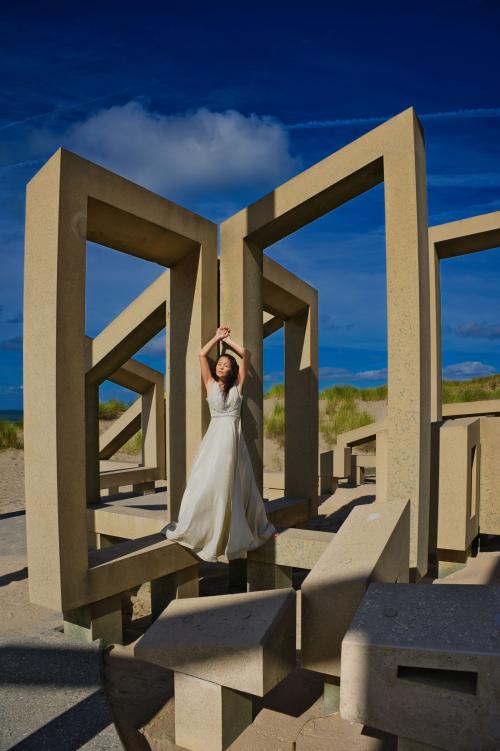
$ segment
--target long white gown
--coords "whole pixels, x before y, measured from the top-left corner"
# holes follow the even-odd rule
[[[209,427],[199,447],[181,503],[178,522],[169,523],[163,530],[167,537],[191,549],[202,559],[208,561],[226,561],[246,557],[247,552],[260,546],[276,532],[268,520],[262,498],[256,484],[247,447],[241,430],[240,417],[243,398],[237,386],[233,386],[225,397],[216,381],[209,384],[207,400],[210,408],[211,420]]]

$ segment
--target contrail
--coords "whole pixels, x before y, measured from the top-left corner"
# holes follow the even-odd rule
[[[57,115],[61,113],[86,106],[95,102],[119,95],[129,90],[129,86],[127,88],[116,92],[89,99],[82,102],[77,102],[65,106],[61,106],[49,111],[30,116],[19,120],[13,121],[0,125],[0,131],[8,129],[22,124],[40,119],[49,116]]]
[[[286,128],[290,130],[332,128],[355,125],[370,124],[374,124],[384,122],[393,116],[373,116],[371,117],[343,118],[328,120],[316,120],[296,123],[287,125]],[[430,113],[419,115],[419,119],[424,120],[470,119],[477,118],[495,118],[500,117],[500,107],[491,107],[488,108],[462,109]]]

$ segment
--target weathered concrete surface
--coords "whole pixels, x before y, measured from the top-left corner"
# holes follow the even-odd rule
[[[0,751],[15,748],[20,750],[49,751],[59,748],[92,751],[113,751],[122,749],[102,687],[102,655],[98,644],[75,644],[60,632],[62,617],[28,602],[24,515],[21,511],[0,516],[0,608],[1,618],[0,647]]]
[[[408,558],[410,511],[408,502],[377,503],[354,509],[344,524],[325,550],[303,583],[301,592],[302,610],[302,663],[306,668],[330,675],[340,677],[342,640],[371,581],[408,581],[409,562]]]
[[[140,659],[230,688],[262,697],[292,671],[295,665],[295,593],[293,589],[270,591],[185,599],[172,602],[136,645],[134,654]]]
[[[342,644],[341,713],[345,719],[365,723],[396,735],[450,751],[470,751],[474,749],[495,749],[500,747],[500,725],[498,711],[500,704],[500,638],[498,630],[498,614],[500,610],[500,588],[496,586],[443,585],[439,587],[397,584],[372,584]]]

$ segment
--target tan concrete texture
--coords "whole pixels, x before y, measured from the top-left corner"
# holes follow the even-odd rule
[[[251,724],[253,708],[251,696],[233,690],[192,676],[176,672],[175,677],[175,739],[176,745],[191,751],[225,751],[242,732]]]
[[[307,569],[311,570],[335,536],[334,533],[298,528],[281,529],[263,545],[248,553],[248,561],[259,562]]]
[[[301,590],[301,607],[302,663],[304,667],[329,675],[340,677],[342,640],[361,602],[369,584],[374,581],[408,581],[409,569],[409,536],[410,510],[408,502],[376,503],[365,506],[359,506],[353,509],[341,528],[304,581]]]
[[[480,493],[481,499],[479,519],[479,529],[482,534],[500,535],[500,501],[499,497],[500,479],[500,417],[481,417],[481,457],[480,480]]]
[[[455,552],[466,552],[478,533],[480,513],[480,483],[481,449],[480,418],[471,417],[448,420],[440,427],[438,523],[437,545],[439,559],[452,560]]]
[[[252,351],[252,377],[248,387],[247,418],[243,427],[257,478],[262,477],[263,423],[262,396],[262,320],[263,298],[262,270],[266,248],[349,200],[384,181],[385,195],[388,306],[388,372],[389,392],[388,415],[388,501],[411,498],[411,564],[422,576],[427,569],[430,444],[430,364],[427,217],[424,144],[420,125],[412,108],[408,109],[277,188],[271,193],[221,224],[221,260],[220,264],[221,320],[230,321],[235,335]]]
[[[292,671],[295,665],[295,592],[291,589],[269,591],[177,600],[172,602],[135,646],[134,653],[137,658],[226,687],[262,697]]]
[[[408,739],[449,751],[470,751],[474,749],[495,749],[500,747],[500,724],[498,720],[500,701],[500,644],[497,621],[500,604],[500,588],[496,586],[444,585],[438,587],[396,584],[372,584],[344,639],[342,647],[341,712],[344,719],[365,724]]]

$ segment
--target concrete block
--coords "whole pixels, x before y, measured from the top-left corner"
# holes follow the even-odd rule
[[[302,584],[301,595],[302,663],[304,667],[332,676],[340,677],[341,642],[371,581],[408,581],[409,567],[409,502],[377,503],[355,508]]]
[[[135,646],[134,655],[140,659],[217,684],[262,697],[295,667],[295,593],[292,589],[270,591],[174,600]]]
[[[288,588],[292,587],[292,567],[286,566],[276,565],[259,561],[247,560],[247,591],[251,592],[258,591]]]
[[[438,532],[437,543],[439,560],[455,560],[457,553],[465,554],[478,532],[480,497],[480,468],[481,456],[480,433],[480,419],[473,417],[446,421],[440,428],[439,494],[438,509]]]
[[[175,744],[190,751],[225,751],[252,721],[252,698],[248,695],[223,686],[188,675],[175,673]]]
[[[479,514],[479,529],[482,534],[500,535],[500,506],[499,499],[500,477],[500,417],[481,417],[481,456],[480,479],[480,496],[481,500]]]
[[[105,647],[110,644],[123,644],[123,638],[121,595],[117,595],[70,611],[64,611],[63,616],[64,633],[71,638],[86,642],[90,642],[100,639]]]
[[[248,561],[271,563],[276,565],[309,569],[313,567],[334,537],[334,533],[298,528],[281,529],[259,548],[248,553]]]
[[[350,447],[341,445],[337,445],[334,450],[333,454],[334,470],[333,474],[337,478],[345,478],[350,476],[351,472],[351,461],[352,451]]]
[[[171,574],[151,581],[151,610],[154,621],[168,605],[173,600],[177,598],[197,597],[199,594],[199,588],[198,565],[197,565],[177,571]]]
[[[372,584],[344,639],[342,647],[341,712],[343,718],[448,751],[494,750],[500,747],[500,642],[498,634],[498,615],[500,611],[500,588],[495,586],[442,585],[438,587],[411,585]]]

